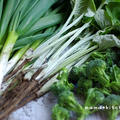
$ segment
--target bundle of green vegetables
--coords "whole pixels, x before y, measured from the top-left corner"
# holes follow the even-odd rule
[[[53,107],[52,115],[53,119],[54,120],[69,120],[71,115],[70,113],[71,111],[75,112],[77,116],[77,120],[85,120],[85,119],[88,115],[98,111],[105,111],[108,115],[108,120],[116,120],[117,116],[120,112],[119,108],[120,102],[120,90],[119,92],[120,86],[120,60],[119,55],[120,55],[119,51],[120,49],[116,48],[111,48],[113,49],[108,49],[105,53],[104,51],[98,52],[93,52],[87,62],[82,65],[79,67],[73,67],[70,72],[65,68],[63,68],[57,78],[58,80],[59,81],[53,84],[51,89],[58,99],[58,104]],[[84,104],[82,105],[79,103],[75,97],[75,94],[80,97],[84,98]]]
[[[85,62],[84,60],[87,56],[88,62],[87,62],[81,66],[82,62],[74,63],[74,67],[69,74],[65,68],[60,72],[62,72],[58,77],[58,82],[54,83],[52,87],[52,89],[53,93],[57,96],[58,100],[58,104],[53,107],[53,112],[52,116],[53,120],[66,120],[70,119],[70,113],[71,111],[75,112],[78,118],[78,120],[83,120],[90,114],[99,110],[100,109],[93,109],[97,107],[102,107],[102,105],[110,107],[106,110],[105,110],[108,114],[108,119],[111,120],[115,120],[117,116],[119,113],[120,98],[119,93],[119,76],[120,72],[119,63],[119,55],[118,53],[120,45],[119,38],[120,19],[118,13],[119,15],[120,9],[120,0],[116,1],[112,0],[114,1],[100,1],[94,5],[96,5],[96,6],[101,2],[94,16],[90,22],[91,22],[91,26],[92,26],[96,27],[99,31],[97,33],[93,38],[92,42],[92,46],[98,45],[100,47],[96,50],[101,52],[96,52],[90,53],[82,58],[83,63]],[[74,95],[73,90],[79,95],[84,96],[85,101],[84,105],[80,105],[78,101],[76,99]],[[83,2],[88,2],[89,6],[91,4],[87,1],[78,1],[84,5],[87,5]],[[117,48],[107,49],[113,47],[115,46],[119,48]],[[112,106],[117,107],[117,109],[112,108]],[[72,87],[74,83],[75,87]],[[92,110],[89,108],[92,107]],[[72,84],[70,83],[68,82],[72,82]],[[88,109],[85,108],[87,107]]]
[[[4,76],[11,70],[21,57],[28,49],[32,48],[33,50],[37,47],[43,42],[44,42],[46,38],[52,35],[56,29],[57,25],[61,23],[62,20],[63,22],[63,14],[59,13],[58,13],[61,8],[60,7],[53,10],[52,11],[51,6],[58,0],[47,1],[49,0],[29,0],[25,1],[21,0],[9,0],[5,1],[1,0],[0,2],[1,10],[0,29],[0,44],[1,48],[0,57],[0,84],[2,83],[3,79]]]
[[[65,14],[61,13],[65,5],[59,6],[56,8],[49,8],[58,0],[30,0],[26,1],[20,0],[9,0],[4,2],[1,0],[0,9],[5,8],[1,13],[1,22],[0,27],[1,35],[1,42],[0,71],[0,84],[3,81],[1,93],[2,95],[2,99],[0,103],[0,112],[2,112],[0,119],[4,118],[14,110],[22,106],[33,99],[40,96],[47,91],[48,91],[53,83],[56,82],[56,77],[59,71],[64,67],[71,69],[73,65],[75,66],[79,66],[85,62],[90,56],[93,51],[100,50],[105,50],[108,48],[116,46],[116,47],[120,47],[119,37],[120,25],[119,15],[120,11],[119,8],[120,4],[120,0],[99,0],[99,2],[96,0],[75,0],[67,1],[67,6],[70,2],[72,6],[72,11],[70,15],[65,23],[63,23]],[[56,108],[64,109],[68,115],[67,110],[56,105]],[[64,94],[72,95],[72,93],[70,92]],[[7,14],[11,14],[9,20]],[[3,24],[7,18],[7,24]],[[16,8],[15,9],[14,4],[17,4]],[[78,105],[77,101],[74,104]],[[19,90],[18,94],[15,92]],[[12,11],[8,11],[9,8]],[[9,101],[8,96],[10,96]],[[66,120],[68,117],[66,115]],[[8,104],[5,103],[8,102]]]

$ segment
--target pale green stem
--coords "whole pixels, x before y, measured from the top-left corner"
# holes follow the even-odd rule
[[[69,17],[61,30],[62,31],[65,29],[70,22],[74,14],[74,11],[72,11]]]
[[[83,30],[87,28],[88,26],[89,28],[89,23],[84,24],[80,29],[79,27],[79,29],[66,43],[62,46],[61,47],[52,57],[53,60],[54,58],[54,60],[58,58],[61,53],[68,47],[73,40],[75,40],[75,38],[77,38]]]
[[[42,40],[37,40],[32,44],[31,48],[34,50],[44,41]]]
[[[75,64],[76,67],[80,67],[84,62],[88,60],[88,59],[91,55],[91,53],[90,53],[86,55],[79,61],[77,61],[79,62]]]
[[[77,120],[85,120],[86,115],[85,114],[81,114],[83,115],[80,115],[79,119],[78,117]]]
[[[39,97],[50,90],[51,86],[56,82],[59,81],[55,78],[59,75],[57,75],[55,76],[48,81],[37,93],[38,98]]]
[[[65,30],[61,31],[62,34],[71,28],[75,25],[82,20],[84,14],[83,14],[80,16],[70,24],[65,28],[63,29]]]
[[[15,54],[8,62],[6,73],[6,74],[10,72],[11,72],[11,71],[19,60],[24,54],[26,52],[30,46],[31,45],[26,45],[25,47],[20,49],[20,50],[15,53]]]
[[[39,51],[41,53],[40,49],[41,50],[45,48],[47,47],[45,46],[47,46],[54,41],[55,43],[56,39],[57,41],[59,37],[68,30],[72,27],[78,22],[82,19],[83,15],[82,15],[72,23],[66,27],[67,28],[62,31],[60,29],[60,32],[59,32],[51,38],[48,40],[35,50],[34,54],[37,55],[39,55]]]
[[[4,76],[4,75],[6,72],[6,70],[9,58],[12,51],[14,45],[18,37],[18,36],[15,31],[11,31],[9,34],[4,46],[0,56],[0,86],[1,86]]]
[[[32,54],[33,56],[33,52],[42,42],[42,40],[36,40],[31,46],[31,48],[29,45],[29,47],[25,53],[23,55],[21,59],[18,60],[20,60],[16,66],[15,69],[21,64],[22,64],[25,59],[31,58]],[[19,52],[20,54],[20,51]]]
[[[81,51],[78,52],[72,55],[63,62],[60,66],[58,64],[56,68],[57,69],[53,69],[48,73],[43,77],[46,78],[50,76],[48,75],[51,75],[55,73],[64,67],[68,65],[73,62],[79,58],[92,51],[96,49],[97,48],[99,47],[96,45],[86,50],[81,52]],[[38,79],[39,79],[39,78],[38,77]]]
[[[106,4],[108,3],[105,1],[104,2],[103,1],[97,10],[97,11],[101,9],[102,9],[102,7]]]
[[[73,65],[78,67],[79,66],[83,64],[90,56],[88,54],[78,59],[77,61],[73,62],[66,67],[69,69],[70,71],[70,69]],[[84,47],[78,50],[81,50],[81,52],[84,48],[84,50],[88,48],[90,45],[91,44],[86,45],[83,45]],[[65,58],[64,62],[66,60]],[[77,52],[78,52],[78,51],[77,50]],[[74,52],[74,54],[75,54],[75,53]]]
[[[48,62],[48,66],[45,70],[44,68],[44,73],[49,74],[51,73],[48,73],[55,69],[57,65],[61,63],[61,61],[65,61],[63,60],[70,55],[77,49],[81,46],[86,42],[92,39],[94,37],[92,36],[89,37],[84,40],[84,39],[79,41],[79,43],[78,43],[68,50],[66,51],[68,52],[66,52],[60,57],[61,56],[55,57],[54,56],[54,60],[52,56]],[[37,77],[37,79],[41,79],[39,78],[43,75],[41,74]],[[63,47],[65,45],[64,43]],[[66,45],[65,47],[67,47]],[[61,50],[63,50],[62,48]],[[69,40],[68,41],[69,43]]]
[[[31,69],[25,76],[25,78],[30,80],[32,76],[42,65],[45,61],[45,59],[47,55],[49,52],[50,51],[46,51],[45,53],[40,56],[32,66],[30,69]],[[27,67],[27,69],[28,69],[28,68]]]
[[[53,42],[45,47],[43,48],[41,48],[42,44],[41,46],[37,48],[32,57],[37,57],[44,53],[44,52],[52,47],[53,47],[57,44],[61,44],[62,43],[68,38],[78,31],[78,29],[77,29],[75,30],[74,30],[63,36],[54,42]]]

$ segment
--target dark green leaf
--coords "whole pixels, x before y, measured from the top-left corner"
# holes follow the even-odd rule
[[[58,0],[39,0],[37,3],[25,17],[19,26],[17,30],[17,33],[21,35],[26,33],[40,18],[41,17],[42,17],[45,12]]]
[[[46,28],[51,27],[60,23],[61,21],[62,23],[63,18],[63,14],[52,14],[54,15],[50,15],[43,17],[39,20],[32,26],[30,30],[28,30],[26,34],[29,35],[27,34],[32,34]]]
[[[112,25],[111,20],[112,19],[108,16],[107,12],[102,9],[101,9],[97,11],[94,18],[95,18],[95,19],[97,23],[101,28],[102,29],[106,28],[107,27]]]
[[[3,6],[3,0],[0,0],[0,21],[1,19],[2,12]]]
[[[0,23],[0,42],[2,42],[2,40],[5,34],[10,20],[13,13],[14,9],[16,5],[16,0],[7,0],[7,3],[2,16]]]
[[[17,47],[24,46],[28,44],[30,44],[34,42],[36,40],[47,37],[51,35],[51,31],[50,33],[46,33],[40,34],[35,35],[23,38],[20,39],[16,41],[15,45],[15,49]]]
[[[110,3],[106,6],[106,10],[108,14],[111,18],[112,22],[113,25],[117,25],[120,26],[120,2],[112,2]]]
[[[28,6],[31,1],[32,0],[21,0],[18,7],[17,8],[12,19],[12,21],[11,21],[9,30],[12,31],[12,30],[16,30],[16,29],[18,26],[21,20],[22,15],[25,14],[26,11]]]

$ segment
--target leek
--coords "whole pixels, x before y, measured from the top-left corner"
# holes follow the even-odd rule
[[[10,19],[12,17],[12,21],[10,25],[9,30],[8,36],[6,40],[3,48],[1,52],[0,59],[0,87],[3,80],[5,71],[7,67],[8,61],[10,57],[12,50],[16,41],[19,37],[24,35],[27,31],[31,29],[32,27],[45,13],[57,0],[37,0],[37,3],[36,0],[33,0],[34,6],[33,5],[31,10],[29,7],[29,3],[30,5],[31,0],[25,1],[26,0],[21,0],[18,5],[20,6],[16,8],[16,11],[14,5],[20,0],[7,0],[7,5],[3,14],[0,26],[0,42],[4,43],[2,42],[5,42],[2,40],[4,35],[6,32],[7,27]],[[15,9],[15,14],[12,16],[12,15]],[[5,23],[5,24],[2,23],[6,22]]]

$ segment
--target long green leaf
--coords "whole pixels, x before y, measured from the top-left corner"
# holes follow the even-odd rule
[[[120,27],[120,2],[112,2],[110,3],[106,6],[106,8],[107,12],[111,18],[113,25],[119,25]]]
[[[12,19],[11,23],[10,24],[9,31],[15,30],[13,31],[15,31],[21,21],[22,16],[24,15],[22,14],[25,14],[28,6],[31,1],[32,0],[21,0],[18,7],[17,8]]]
[[[17,40],[14,48],[19,47],[20,49],[20,45],[22,47],[28,44],[30,44],[34,42],[36,40],[50,36],[52,33],[51,32],[49,33],[44,33],[31,36],[19,39],[20,40]]]
[[[0,21],[1,19],[2,12],[3,6],[3,0],[0,0]]]
[[[43,17],[34,24],[30,30],[27,30],[29,31],[25,34],[29,35],[27,34],[32,34],[46,28],[56,25],[63,21],[64,17],[63,18],[63,14],[53,14]]]
[[[16,0],[7,0],[7,3],[5,9],[3,13],[1,22],[0,23],[0,43],[1,43],[3,38],[5,34],[10,20],[14,10],[15,6]]]
[[[39,1],[32,9],[26,16],[23,20],[19,26],[17,30],[17,33],[21,35],[26,33],[39,19],[42,15],[43,16],[44,13],[58,0],[39,0]]]
[[[34,48],[38,47],[39,43],[41,43],[42,38],[43,40],[47,39],[46,40],[51,37],[51,34],[52,36],[55,32],[55,29],[56,31],[57,33],[58,28],[57,31],[56,28],[56,26],[52,26],[54,27],[51,27],[45,30],[45,32],[38,35],[30,36],[31,37],[22,38],[17,41],[13,50],[14,51],[24,47],[24,46],[29,44],[33,44],[32,47],[32,49],[36,49]]]
[[[39,0],[30,0],[30,1],[24,14],[24,11],[21,16],[21,19],[25,19],[24,18],[32,9],[37,3]]]

